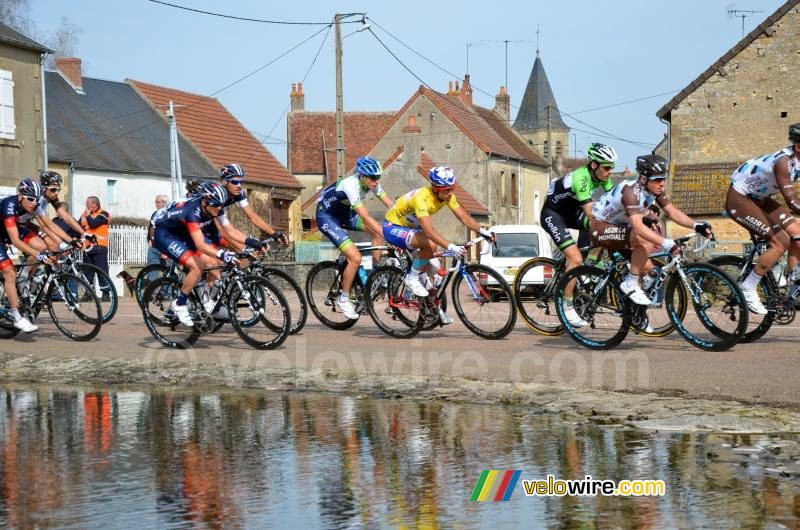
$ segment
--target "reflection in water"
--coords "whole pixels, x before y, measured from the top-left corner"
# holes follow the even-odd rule
[[[779,458],[785,440],[788,465],[797,460],[796,437],[782,439],[771,437],[667,434],[563,423],[553,417],[537,415],[524,408],[442,403],[422,403],[300,394],[97,391],[70,389],[0,387],[0,527],[80,527],[110,524],[143,527],[386,527],[497,527],[523,523],[527,526],[664,528],[693,526],[740,527],[780,524],[795,528],[800,522],[800,480],[772,472],[761,460]],[[467,502],[482,469],[522,469],[521,479],[594,477],[615,480],[640,478],[664,480],[667,493],[665,497],[525,497],[521,482],[508,503]]]

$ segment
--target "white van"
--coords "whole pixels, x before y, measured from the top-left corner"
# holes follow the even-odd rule
[[[552,253],[550,237],[540,225],[497,225],[488,229],[496,234],[496,249],[493,245],[491,252],[480,256],[480,263],[490,267],[500,273],[509,285],[513,284],[515,275],[520,266],[531,258],[540,256],[552,258]],[[489,284],[494,283],[489,278]],[[532,283],[537,279],[531,278]],[[539,282],[544,280],[539,278]]]

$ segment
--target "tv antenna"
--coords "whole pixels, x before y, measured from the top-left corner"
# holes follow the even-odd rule
[[[469,74],[469,53],[470,47],[475,46],[481,46],[487,44],[483,42],[467,42],[466,45],[466,74]]]
[[[764,11],[758,10],[748,10],[734,9],[732,5],[728,7],[727,12],[729,18],[741,18],[742,22],[742,38],[745,34],[745,18],[750,17],[757,13],[761,13]]]
[[[481,44],[496,44],[503,43],[505,46],[505,86],[508,91],[508,43],[531,43],[534,41],[526,40],[512,40],[506,39],[504,40],[481,41]],[[538,51],[538,41],[537,43],[537,53]]]

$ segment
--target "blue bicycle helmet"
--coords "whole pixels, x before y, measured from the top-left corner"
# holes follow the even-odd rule
[[[381,164],[378,160],[368,157],[359,157],[356,162],[355,172],[360,175],[375,179],[379,179],[383,172]]]
[[[17,191],[20,195],[31,198],[39,198],[42,194],[42,187],[40,183],[30,178],[26,178],[20,182],[17,188]]]
[[[220,178],[224,180],[228,180],[237,177],[242,178],[245,176],[245,172],[241,165],[233,163],[223,166],[220,170]]]
[[[450,167],[444,166],[437,166],[429,170],[429,179],[432,185],[436,187],[451,187],[455,185],[456,181],[456,177],[454,172]]]
[[[228,198],[228,194],[223,186],[216,182],[208,181],[203,184],[200,190],[200,197],[206,200],[209,206],[223,206]]]

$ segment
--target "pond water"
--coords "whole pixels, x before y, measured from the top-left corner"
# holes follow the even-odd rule
[[[800,493],[798,435],[764,436],[659,433],[567,422],[522,407],[391,400],[332,395],[252,392],[100,390],[78,388],[0,386],[0,527],[117,528],[240,527],[317,528],[439,527],[443,528],[578,527],[798,527],[800,523]],[[664,496],[526,497],[522,480],[546,479],[547,475],[565,479],[648,479],[664,481]],[[520,470],[519,480],[507,502],[469,502],[482,470]]]

